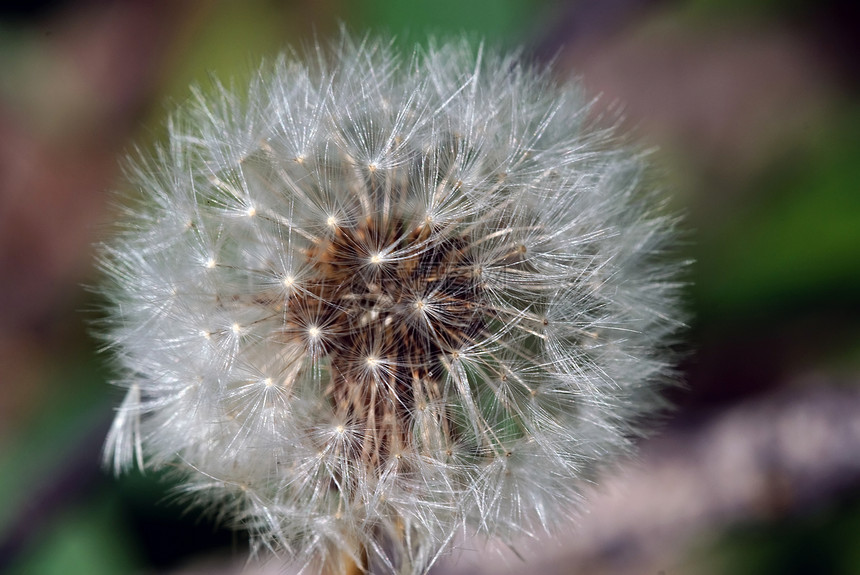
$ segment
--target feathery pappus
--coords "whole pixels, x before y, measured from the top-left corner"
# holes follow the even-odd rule
[[[312,572],[425,573],[458,532],[475,532],[511,541],[565,525],[584,485],[614,456],[627,451],[643,417],[661,408],[660,389],[673,378],[671,345],[680,325],[678,263],[672,257],[676,218],[664,213],[649,183],[646,161],[592,121],[579,84],[554,80],[550,72],[510,55],[460,43],[437,44],[402,58],[389,42],[343,36],[330,47],[285,55],[261,69],[247,90],[216,85],[210,95],[201,90],[169,120],[169,140],[150,157],[134,161],[129,173],[138,197],[125,201],[118,232],[99,250],[109,308],[103,334],[122,371],[117,384],[128,390],[107,440],[105,459],[118,473],[132,467],[174,469],[182,496],[251,535],[252,547],[290,556]]]

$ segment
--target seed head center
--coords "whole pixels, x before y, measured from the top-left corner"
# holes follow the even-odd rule
[[[336,226],[326,238],[314,244],[307,252],[309,275],[303,279],[303,289],[290,294],[285,309],[286,339],[307,346],[314,365],[329,379],[326,386],[336,418],[364,430],[361,452],[369,467],[377,466],[408,442],[411,415],[418,404],[443,403],[445,357],[475,341],[486,325],[485,306],[481,306],[482,291],[474,276],[469,237],[453,235],[432,236],[423,222],[412,223],[392,217],[383,221],[369,218],[357,226]],[[320,344],[320,325],[326,325],[325,344]],[[428,296],[433,293],[433,314],[429,313]],[[297,327],[306,326],[303,340]],[[398,253],[398,258],[386,258],[388,253]]]

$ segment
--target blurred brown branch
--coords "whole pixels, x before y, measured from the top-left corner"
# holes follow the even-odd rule
[[[743,403],[695,424],[669,427],[664,434],[644,443],[640,458],[612,475],[588,500],[588,513],[580,519],[574,532],[558,538],[561,548],[549,541],[519,550],[527,559],[526,564],[506,549],[491,555],[483,554],[477,559],[464,551],[461,563],[447,562],[433,572],[437,574],[534,573],[552,574],[595,573],[627,574],[656,572],[670,567],[690,542],[733,524],[776,519],[803,511],[817,503],[833,499],[843,490],[860,485],[860,390],[831,381],[813,381],[789,388],[771,396]]]

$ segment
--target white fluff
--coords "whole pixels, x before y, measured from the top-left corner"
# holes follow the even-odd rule
[[[178,469],[182,492],[232,525],[250,530],[254,547],[288,554],[312,570],[343,569],[352,561],[375,573],[424,573],[461,528],[511,540],[563,525],[585,482],[628,445],[641,417],[661,407],[658,391],[672,374],[667,346],[679,326],[677,266],[666,253],[674,237],[672,219],[655,212],[641,157],[613,144],[611,132],[592,128],[578,85],[556,83],[549,75],[510,56],[473,49],[465,42],[435,46],[402,60],[387,43],[343,37],[332,50],[317,49],[306,63],[290,53],[262,70],[245,94],[219,87],[210,96],[200,93],[170,120],[169,142],[150,159],[137,161],[130,175],[141,197],[127,203],[121,230],[100,250],[110,308],[106,336],[123,370],[118,384],[129,389],[107,441],[105,459],[118,473],[134,464]],[[333,277],[349,277],[359,288],[331,285]],[[320,245],[340,260],[323,266]],[[455,262],[428,267],[433,258],[454,258]],[[339,293],[337,302],[319,295]]]

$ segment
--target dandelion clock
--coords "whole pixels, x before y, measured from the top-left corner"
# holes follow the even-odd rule
[[[107,439],[105,459],[115,469],[170,469],[182,497],[250,535],[253,551],[271,550],[312,573],[425,573],[458,533],[477,533],[511,542],[565,525],[585,486],[613,456],[626,452],[642,418],[662,406],[658,391],[672,377],[670,345],[678,327],[677,271],[671,257],[674,221],[655,205],[642,156],[617,143],[609,130],[595,128],[578,85],[558,82],[542,69],[464,42],[432,46],[401,58],[389,43],[343,37],[333,45],[266,64],[248,88],[201,91],[171,118],[167,143],[129,168],[135,199],[125,200],[118,231],[99,250],[109,308],[104,335],[121,368],[117,384],[127,390]]]

